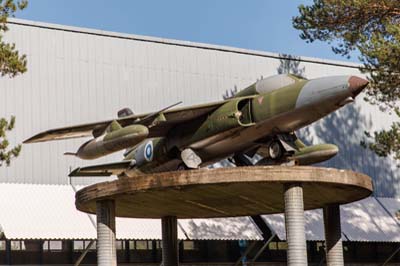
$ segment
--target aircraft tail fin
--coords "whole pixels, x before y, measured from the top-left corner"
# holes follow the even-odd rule
[[[130,116],[134,115],[133,111],[129,108],[124,108],[120,110],[119,110],[117,114],[118,118],[121,118]]]

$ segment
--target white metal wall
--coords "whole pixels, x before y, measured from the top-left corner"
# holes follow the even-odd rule
[[[18,20],[14,20],[5,38],[16,43],[19,50],[28,55],[28,73],[11,80],[5,77],[0,79],[0,117],[17,116],[16,128],[10,136],[13,143],[20,143],[25,139],[43,130],[116,117],[116,112],[123,107],[130,107],[137,113],[152,111],[182,100],[185,105],[220,100],[225,91],[236,87],[240,90],[262,76],[272,75],[285,68],[284,61],[276,54],[132,35],[114,33]],[[359,141],[365,129],[373,129],[388,125],[390,118],[360,100],[356,103],[301,132],[306,141],[317,143],[323,141],[337,143],[341,148],[341,152],[329,165],[357,170],[371,175],[375,181],[375,191],[382,196],[400,196],[399,177],[395,162],[388,159],[381,159],[359,147]],[[43,183],[68,183],[68,171],[78,166],[120,159],[120,154],[94,161],[84,161],[62,155],[66,151],[75,151],[84,140],[79,139],[37,144],[23,145],[21,156],[12,162],[12,167],[0,167],[0,182]],[[309,78],[331,75],[360,74],[353,64],[345,67],[346,63],[304,58],[300,65],[292,65],[294,71],[301,72]],[[86,179],[75,179],[74,183],[86,183]]]

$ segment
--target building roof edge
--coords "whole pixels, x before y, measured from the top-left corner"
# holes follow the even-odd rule
[[[234,53],[280,59],[289,59],[302,62],[320,64],[344,67],[353,68],[359,68],[363,65],[355,63],[336,60],[332,60],[310,57],[281,54],[256,50],[246,49],[220,45],[216,45],[203,43],[171,39],[141,35],[121,33],[117,32],[100,30],[95,29],[48,23],[15,18],[9,18],[7,23],[11,24],[35,27],[56,30],[87,34],[107,37],[133,40],[179,46],[188,47]]]

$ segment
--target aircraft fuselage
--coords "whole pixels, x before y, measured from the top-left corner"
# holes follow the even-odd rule
[[[175,170],[182,162],[179,158],[179,152],[190,147],[201,159],[203,167],[238,152],[242,152],[257,147],[260,140],[280,134],[285,134],[295,131],[316,121],[336,110],[346,104],[353,101],[354,97],[365,87],[366,83],[361,82],[359,78],[352,76],[332,76],[311,80],[306,80],[293,78],[294,82],[288,82],[282,86],[271,87],[270,84],[256,83],[241,92],[237,96],[218,108],[206,117],[202,117],[188,123],[181,124],[171,129],[167,137],[147,140],[137,148],[128,153],[125,159],[133,159],[140,161],[135,170],[125,172],[129,175],[137,171],[146,172],[153,172]],[[153,154],[151,160],[138,160],[138,149],[151,142]]]

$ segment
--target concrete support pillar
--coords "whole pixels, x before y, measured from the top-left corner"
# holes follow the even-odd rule
[[[115,202],[112,200],[101,200],[96,202],[97,226],[97,266],[116,266],[117,264],[116,250],[115,237]]]
[[[177,217],[173,216],[166,216],[161,219],[162,225],[162,266],[178,266],[179,262],[178,254],[178,250],[177,227]]]
[[[344,266],[343,254],[343,250],[341,236],[340,208],[339,205],[331,205],[324,207],[323,211],[326,246],[326,258],[327,266]]]
[[[284,199],[285,207],[285,217],[286,237],[288,246],[287,253],[287,266],[307,266],[307,254],[305,234],[304,208],[303,197],[303,190],[301,184],[297,183],[293,183],[285,185]]]

